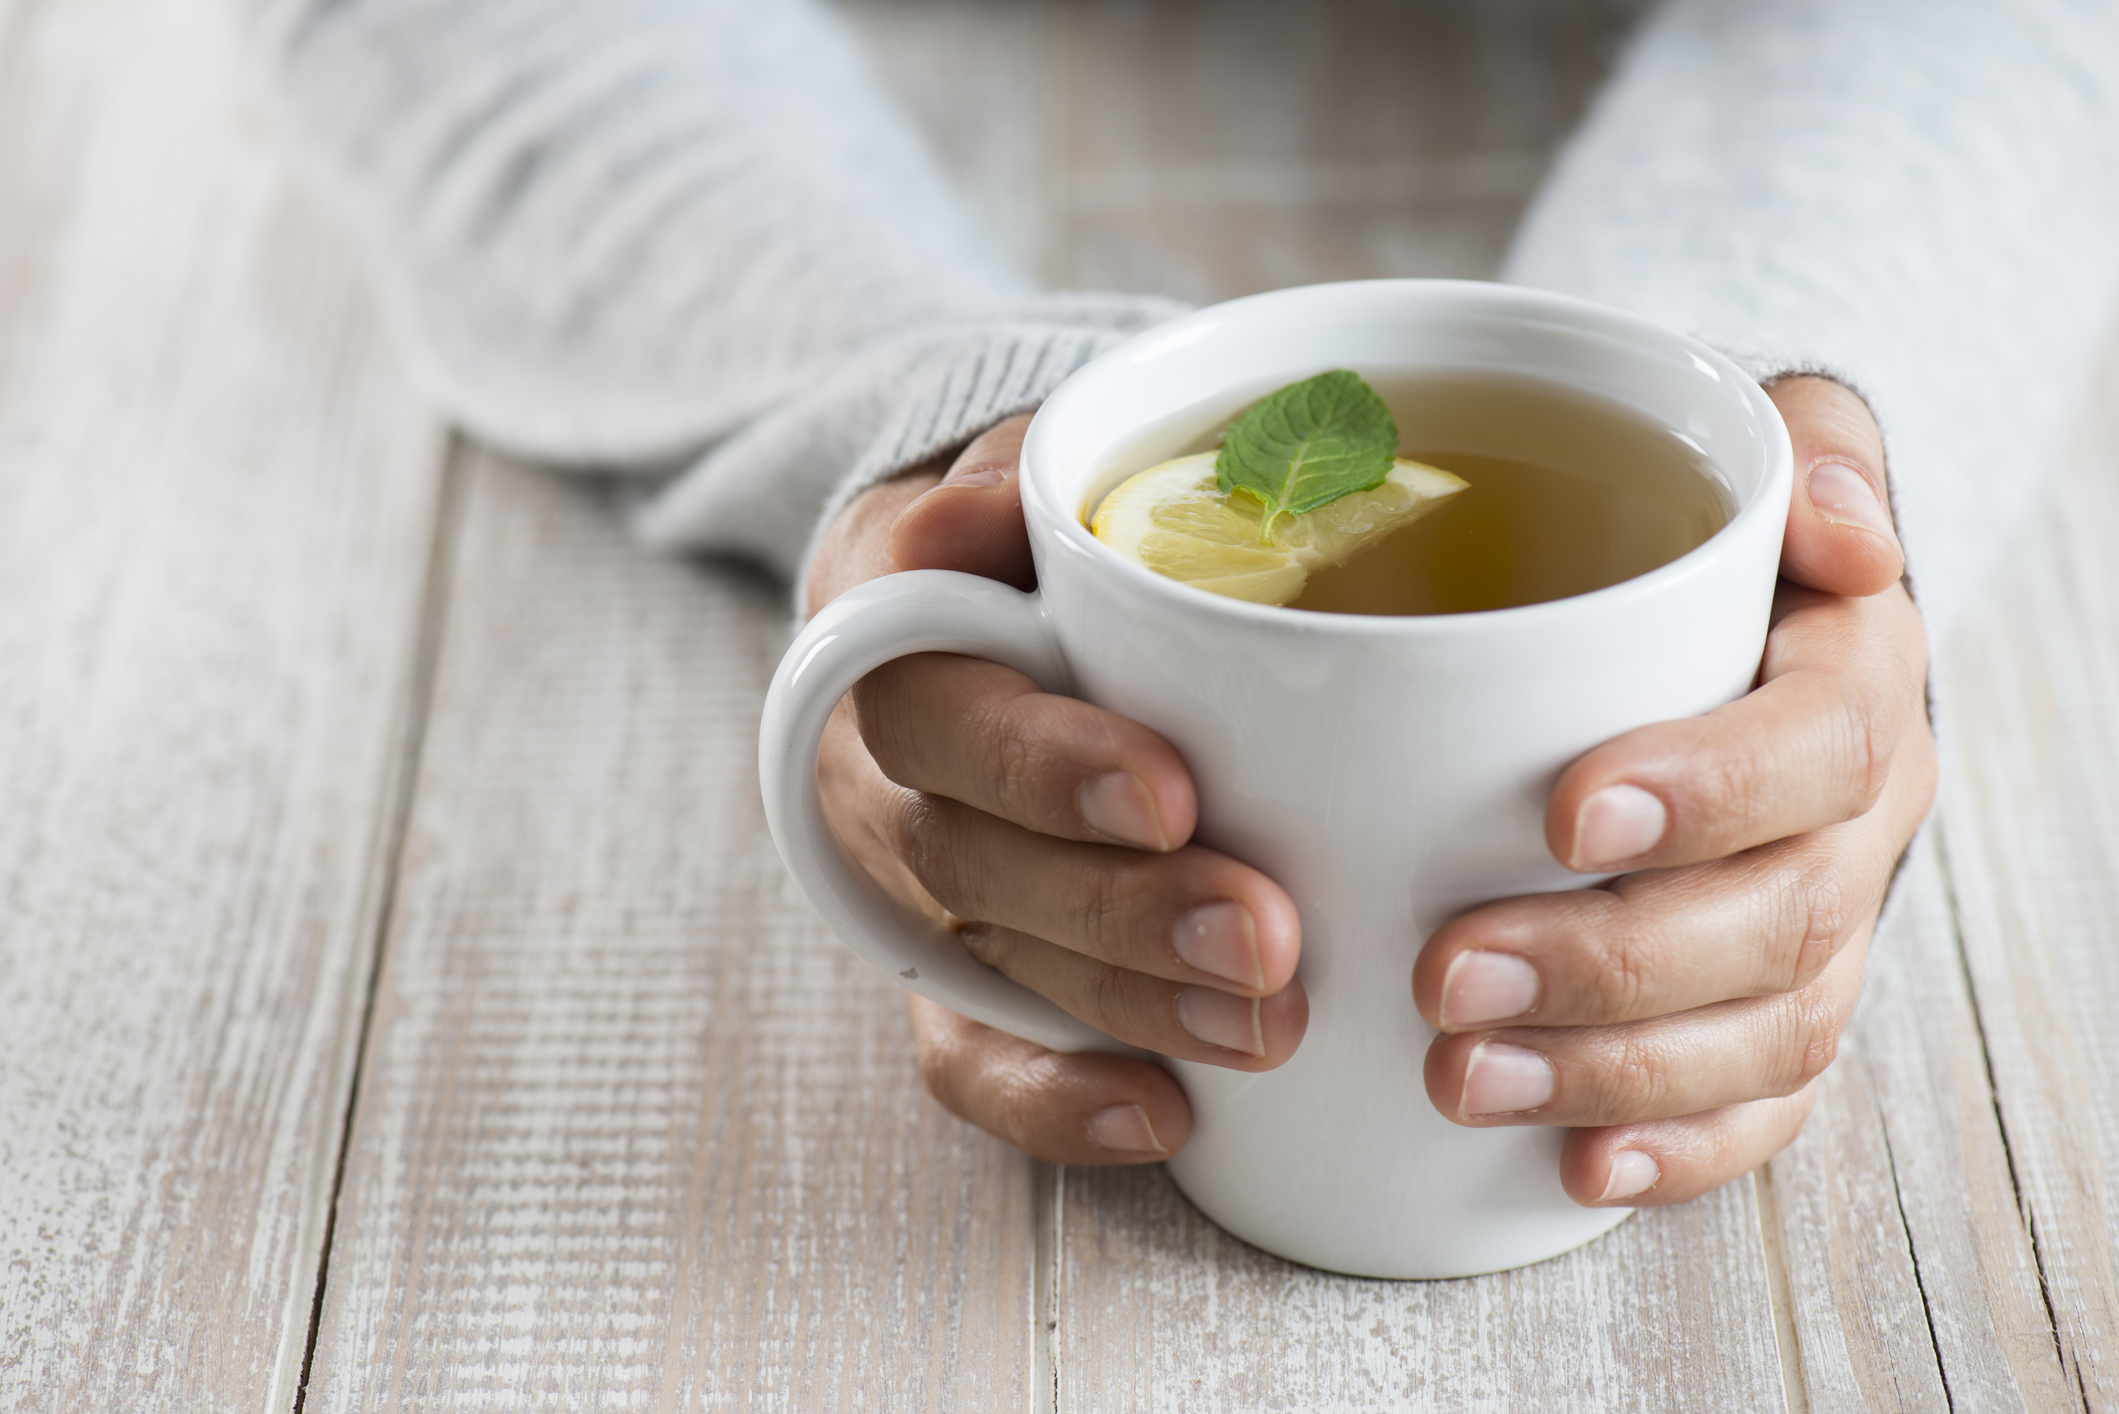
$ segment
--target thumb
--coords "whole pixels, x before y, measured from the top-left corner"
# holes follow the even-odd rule
[[[1035,587],[1035,573],[1023,519],[1017,473],[1021,447],[1030,418],[1025,414],[1004,421],[975,439],[958,457],[943,480],[901,511],[890,532],[890,554],[897,570],[935,568],[956,570],[995,579],[1025,590]]]
[[[1899,580],[1905,566],[1890,514],[1881,435],[1864,401],[1835,380],[1806,376],[1777,381],[1767,391],[1786,423],[1793,447],[1795,482],[1782,554],[1781,573],[1785,579],[1825,593],[1864,597],[1880,592]]]

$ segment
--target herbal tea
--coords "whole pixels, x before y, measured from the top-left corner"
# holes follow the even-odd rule
[[[1545,386],[1480,379],[1423,377],[1377,383],[1399,424],[1402,455],[1457,474],[1469,487],[1424,518],[1399,530],[1340,567],[1315,572],[1291,607],[1344,613],[1443,614],[1512,607],[1584,594],[1650,572],[1699,546],[1726,523],[1729,513],[1722,492],[1705,471],[1705,459],[1666,430],[1613,406]]]
[[[1700,545],[1728,520],[1728,506],[1703,457],[1668,430],[1611,404],[1542,383],[1484,375],[1418,373],[1361,380],[1343,372],[1290,386],[1180,448],[1166,433],[1158,450],[1197,453],[1131,478],[1106,496],[1093,523],[1097,535],[1153,570],[1235,597],[1317,611],[1381,615],[1449,614],[1512,607],[1587,593],[1649,572]],[[1273,437],[1312,459],[1284,485],[1245,467]],[[1384,461],[1371,463],[1358,493],[1328,481],[1347,457],[1378,456],[1378,435]],[[1226,439],[1220,465],[1237,460],[1235,487],[1214,488],[1208,450]],[[1386,479],[1374,479],[1387,458],[1393,420],[1398,460]],[[1321,489],[1296,485],[1313,464],[1324,468]],[[1331,437],[1348,429],[1366,445],[1334,443]],[[1313,510],[1296,514],[1305,492]],[[1340,399],[1315,412],[1325,395]]]

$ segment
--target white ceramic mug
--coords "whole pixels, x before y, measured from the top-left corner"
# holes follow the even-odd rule
[[[874,666],[907,653],[945,650],[990,658],[1153,728],[1183,753],[1198,791],[1198,840],[1263,870],[1299,907],[1309,1024],[1297,1053],[1277,1070],[1254,1074],[1171,1060],[1194,1109],[1191,1139],[1168,1167],[1181,1188],[1218,1224],[1267,1251],[1332,1271],[1397,1278],[1450,1277],[1515,1267],[1564,1252],[1615,1226],[1630,1210],[1579,1208],[1564,1195],[1556,1168],[1564,1131],[1550,1127],[1460,1128],[1435,1112],[1422,1085],[1423,1058],[1434,1035],[1411,1001],[1410,968],[1427,935],[1466,906],[1514,894],[1585,886],[1548,854],[1542,812],[1559,771],[1591,746],[1649,722],[1700,714],[1749,690],[1761,656],[1792,479],[1786,429],[1758,385],[1714,350],[1625,314],[1553,294],[1492,284],[1406,279],[1285,289],[1201,310],[1144,333],[1077,372],[1036,414],[1022,452],[1021,493],[1040,589],[1031,595],[973,576],[926,570],[858,586],[820,611],[786,654],[765,706],[760,767],[771,830],[789,869],[841,939],[909,987],[961,1013],[1058,1050],[1128,1049],[973,960],[952,934],[895,906],[839,848],[823,819],[814,777],[818,742],[833,704]],[[1099,544],[1083,521],[1108,486],[1275,388],[1335,366],[1366,374],[1489,372],[1561,385],[1630,407],[1702,451],[1736,513],[1708,542],[1654,572],[1593,593],[1529,606],[1453,616],[1377,617],[1300,612],[1223,598],[1161,577]]]

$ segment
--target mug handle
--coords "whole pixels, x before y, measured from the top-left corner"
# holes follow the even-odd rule
[[[953,930],[898,904],[854,861],[827,826],[817,785],[817,755],[824,728],[835,706],[860,678],[889,660],[926,651],[975,655],[1020,671],[1048,692],[1069,693],[1072,681],[1041,596],[970,574],[936,570],[894,573],[856,586],[821,609],[795,639],[780,663],[765,701],[759,748],[760,777],[769,829],[781,857],[802,891],[843,943],[907,987],[962,1015],[1058,1051],[1135,1051],[974,959]]]

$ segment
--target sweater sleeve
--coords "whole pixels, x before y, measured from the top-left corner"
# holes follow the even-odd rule
[[[1150,297],[1042,294],[982,233],[842,22],[815,0],[238,0],[238,12],[313,165],[356,227],[423,380],[451,416],[479,438],[541,462],[638,477],[637,528],[652,544],[745,555],[795,576],[815,528],[833,504],[1038,402],[1079,364],[1178,307]]]
[[[1524,222],[1506,277],[1629,308],[1725,348],[1761,377],[1804,370],[1835,375],[1867,396],[1886,435],[1901,531],[1924,613],[1939,630],[1965,609],[2021,513],[2045,492],[2099,341],[2119,300],[2119,7],[2102,0],[2003,5],[1973,0],[1675,0],[1648,20]]]

